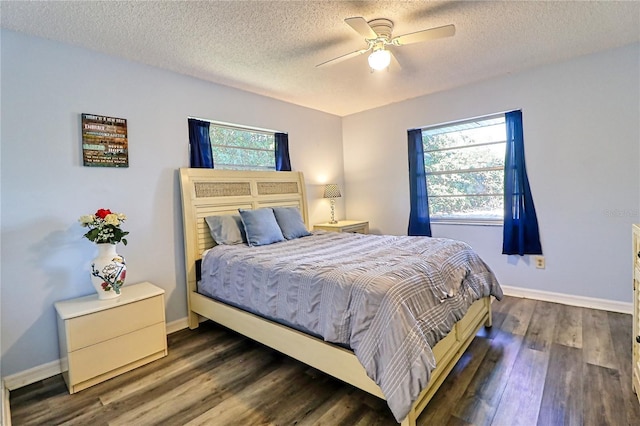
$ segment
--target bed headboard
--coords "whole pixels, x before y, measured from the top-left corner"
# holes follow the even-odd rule
[[[196,291],[196,273],[195,264],[205,249],[213,247],[214,243],[204,218],[208,216],[238,213],[238,208],[253,209],[264,207],[287,207],[294,206],[299,208],[305,224],[309,227],[305,187],[303,174],[299,172],[224,170],[193,168],[180,168],[180,174],[184,239],[187,291]]]

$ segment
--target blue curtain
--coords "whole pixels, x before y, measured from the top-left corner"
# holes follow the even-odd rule
[[[410,213],[408,231],[408,235],[419,236],[431,236],[427,188],[422,137],[422,130],[418,129],[408,130],[408,146],[409,168],[410,190]]]
[[[274,133],[275,143],[275,153],[276,171],[292,171],[290,160],[288,141],[288,135],[284,133]]]
[[[188,119],[190,152],[190,167],[195,168],[214,168],[213,157],[209,133],[210,123],[206,121],[202,121],[194,119]]]
[[[526,254],[542,254],[537,218],[527,175],[525,164],[522,118],[522,112],[517,110],[505,114],[507,144],[506,149],[504,185],[505,186],[504,201],[505,212],[503,230],[503,254],[511,255],[516,254],[522,256]]]

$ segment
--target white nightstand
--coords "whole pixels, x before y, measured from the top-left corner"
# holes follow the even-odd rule
[[[314,225],[314,230],[322,230],[334,232],[345,232],[354,233],[369,234],[369,221],[359,221],[345,220],[343,221],[339,221],[335,224],[327,223],[323,223]]]
[[[58,316],[58,329],[61,364],[64,379],[71,394],[84,389],[167,355],[167,345],[165,315],[164,290],[147,282],[124,286],[120,298],[108,300],[99,300],[97,294],[54,303]]]

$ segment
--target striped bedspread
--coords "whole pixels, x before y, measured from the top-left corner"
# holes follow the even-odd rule
[[[229,245],[215,247],[207,252],[202,264],[202,276],[198,292],[321,337],[330,342],[350,346],[368,374],[380,387],[396,419],[400,422],[408,413],[412,404],[428,381],[435,362],[431,348],[448,333],[476,299],[490,295],[501,298],[502,291],[493,273],[466,243],[447,239],[422,237],[368,235],[324,232],[320,231],[311,236],[265,246]]]

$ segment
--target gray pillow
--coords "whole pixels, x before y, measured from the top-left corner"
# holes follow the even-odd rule
[[[250,246],[257,246],[271,244],[277,242],[284,241],[284,237],[278,224],[271,208],[260,208],[262,209],[251,210],[239,209],[240,216],[245,230],[247,241]]]
[[[246,243],[247,241],[241,219],[239,215],[219,215],[205,217],[205,221],[209,227],[211,235],[215,242],[220,245],[229,245]]]
[[[300,211],[297,207],[275,207],[273,210],[275,217],[284,237],[289,240],[311,235],[312,235],[307,229],[302,219]]]

